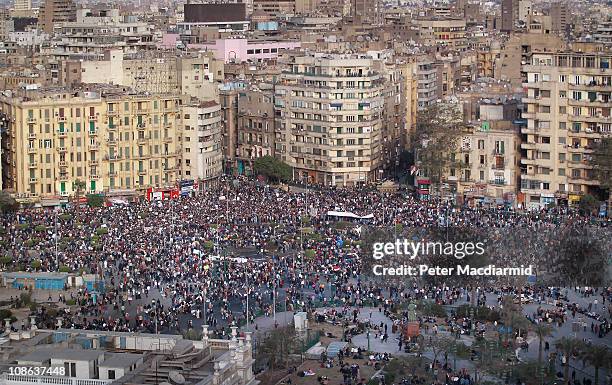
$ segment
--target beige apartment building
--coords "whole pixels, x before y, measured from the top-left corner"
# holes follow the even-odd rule
[[[428,18],[421,18],[414,21],[419,27],[419,41],[423,44],[433,46],[441,46],[460,51],[467,49],[466,28],[466,23],[465,19],[432,17]]]
[[[76,20],[76,6],[73,0],[44,0],[40,6],[38,17],[38,24],[43,31],[49,34],[53,33],[55,25],[60,23],[73,22]]]
[[[4,172],[4,187],[13,190],[17,198],[25,200],[36,200],[43,197],[72,196],[75,192],[75,181],[86,183],[82,193],[97,193],[113,190],[143,190],[149,187],[173,185],[177,179],[180,148],[177,138],[180,118],[180,98],[173,95],[162,95],[128,94],[120,90],[114,90],[78,92],[63,90],[49,90],[28,94],[28,98],[17,97],[0,99],[1,112],[10,118],[3,157],[4,167],[10,168]]]
[[[482,203],[489,200],[499,203],[505,202],[510,203],[515,203],[520,170],[519,171],[520,135],[518,128],[509,121],[485,121],[471,133],[462,137],[459,150],[454,155],[455,161],[461,164],[461,168],[450,168],[447,180],[453,191],[467,203]]]
[[[593,167],[590,163],[594,145],[603,137],[611,135],[612,121],[610,99],[612,91],[612,56],[608,53],[557,52],[559,53],[534,53],[527,64],[522,67],[527,76],[527,82],[522,85],[527,89],[527,94],[523,101],[527,107],[523,116],[527,121],[527,125],[522,129],[521,190],[525,195],[525,202],[528,207],[540,207],[549,203],[577,203],[584,194],[592,194],[602,199],[606,199],[599,187],[599,181],[595,179]]]
[[[117,49],[105,51],[103,60],[87,60],[70,62],[77,67],[77,73],[81,75],[74,82],[91,83],[110,83],[129,87],[139,92],[162,93],[176,93],[183,94],[203,100],[216,100],[218,96],[218,84],[224,79],[224,71],[223,62],[214,58],[213,52],[203,52],[178,56],[173,52],[142,52],[132,57],[124,58],[123,52]]]
[[[255,158],[266,156],[274,156],[275,152],[275,142],[276,138],[273,93],[271,88],[264,90],[257,88],[253,88],[245,90],[239,93],[238,99],[237,132],[236,165],[239,171],[243,170],[248,173],[252,168],[252,164]]]
[[[395,156],[387,151],[389,143],[399,151],[399,137],[387,137],[403,130],[396,118],[403,120],[402,111],[386,104],[391,92],[397,93],[393,99],[397,104],[401,104],[401,88],[399,84],[399,71],[389,75],[380,62],[364,55],[337,55],[328,54],[313,56],[295,56],[290,58],[285,72],[281,75],[280,83],[276,85],[276,155],[294,168],[294,178],[327,185],[350,186],[374,182],[380,179],[389,156]],[[383,119],[383,109],[387,109],[387,119]]]
[[[404,131],[401,135],[401,146],[406,150],[410,148],[410,138],[416,128],[416,122],[418,106],[418,87],[417,62],[412,58],[400,61],[397,67],[400,73],[403,88],[402,92],[405,117],[404,126]]]
[[[221,111],[221,105],[215,101],[200,102],[196,99],[183,106],[183,130],[181,136],[182,150],[182,159],[180,159],[180,173],[181,179],[191,179],[198,182],[200,187],[206,187],[213,183],[221,176],[223,169],[223,155],[222,151],[223,129],[223,119]]]

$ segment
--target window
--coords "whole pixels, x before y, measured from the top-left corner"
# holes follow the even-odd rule
[[[485,147],[485,141],[483,140],[478,140],[478,149],[483,150]]]
[[[561,176],[565,176],[565,168],[559,168],[558,171],[558,175]]]
[[[498,154],[505,154],[505,142],[503,141],[495,141],[495,152]]]
[[[115,370],[110,370],[109,368],[108,373],[108,379],[115,379]]]

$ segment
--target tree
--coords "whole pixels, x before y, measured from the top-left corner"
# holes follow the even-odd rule
[[[462,134],[467,128],[463,121],[462,111],[460,105],[445,104],[439,103],[418,112],[416,128],[411,141],[414,145],[416,153],[416,161],[432,182],[437,184],[439,189],[445,173],[450,169],[460,165],[454,154],[459,148],[459,140]]]
[[[581,212],[585,215],[592,215],[598,211],[600,202],[594,196],[590,194],[586,194],[580,199],[579,206]]]
[[[612,136],[607,136],[609,137],[602,138],[600,142],[596,145],[592,154],[591,163],[594,167],[595,174],[600,183],[600,187],[608,192],[608,196],[609,198],[612,191]]]
[[[258,174],[263,175],[275,182],[284,181],[289,181],[292,177],[292,168],[285,163],[271,156],[262,156],[264,157],[257,158],[254,162],[254,171]]]
[[[259,359],[266,361],[271,370],[287,367],[287,358],[294,350],[298,345],[298,341],[295,332],[292,328],[287,326],[272,330],[262,343],[262,345],[258,352]]]
[[[544,323],[537,323],[533,328],[534,332],[538,338],[539,343],[538,350],[538,367],[541,367],[542,361],[543,342],[545,338],[551,336],[553,332],[553,328],[549,325]]]
[[[102,207],[104,204],[104,199],[102,195],[98,194],[88,194],[87,197],[87,203],[89,207]]]
[[[448,353],[456,342],[456,341],[451,338],[447,337],[442,337],[438,335],[430,336],[428,346],[431,348],[433,356],[432,363],[432,373],[434,382],[436,378],[435,371],[436,364],[438,357],[441,353]]]
[[[582,341],[575,338],[563,337],[556,341],[555,345],[556,349],[560,350],[564,354],[566,361],[564,367],[564,379],[565,383],[569,385],[570,381],[569,374],[569,365],[571,357],[577,354],[582,346]]]
[[[555,257],[554,261],[551,265],[551,269],[556,280],[578,286],[587,286],[596,287],[601,286],[605,283],[606,279],[607,250],[599,234],[590,229],[575,222],[567,225],[562,231],[557,233],[557,238],[549,242],[550,255]]]
[[[86,187],[86,183],[80,179],[76,179],[73,183],[73,188],[75,192],[76,207],[77,211],[80,206],[80,197],[81,193],[85,188]]]
[[[580,355],[583,361],[594,367],[594,385],[598,385],[599,379],[599,368],[608,368],[612,367],[612,354],[607,346],[599,345],[589,345],[591,346],[586,346],[581,350]]]
[[[0,213],[8,213],[16,211],[19,207],[19,205],[17,201],[10,195],[6,192],[2,191],[0,191]]]

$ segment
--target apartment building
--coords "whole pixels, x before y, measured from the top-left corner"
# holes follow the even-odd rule
[[[415,22],[419,27],[419,42],[428,46],[436,46],[447,47],[454,50],[463,51],[467,49],[466,28],[466,19],[429,17],[430,18],[418,18]]]
[[[30,0],[15,0],[12,12],[12,16],[15,17],[30,17],[32,14],[32,1]]]
[[[182,156],[180,162],[180,175],[182,179],[192,179],[198,182],[201,188],[208,186],[219,178],[223,170],[222,136],[223,132],[223,126],[221,110],[221,105],[215,101],[201,102],[194,100],[183,106],[183,129],[181,137],[182,149]]]
[[[110,190],[142,190],[148,187],[172,185],[177,180],[178,172],[179,144],[177,131],[180,118],[180,98],[173,95],[130,94],[123,90],[109,89],[94,91],[50,90],[29,93],[27,97],[1,97],[0,102],[1,110],[10,119],[4,138],[7,142],[3,156],[5,171],[3,176],[5,188],[13,189],[18,199],[33,200],[49,196],[69,196],[74,194],[77,180],[85,182],[84,193],[98,193]]]
[[[253,8],[254,12],[256,11],[263,12],[268,15],[272,17],[276,17],[284,15],[294,15],[296,12],[296,2],[304,2],[304,0],[253,0]]]
[[[151,25],[144,21],[140,21],[134,16],[120,16],[109,10],[109,16],[100,16],[99,14],[81,13],[77,21],[65,21],[54,28],[55,38],[48,53],[62,59],[84,59],[88,58],[101,59],[108,49],[119,48],[125,53],[137,53],[144,50],[156,50],[156,45],[153,39],[153,30]]]
[[[236,166],[239,173],[248,172],[252,169],[252,162],[256,158],[268,155],[275,156],[275,113],[274,108],[273,93],[271,89],[264,90],[257,88],[252,88],[240,92],[238,97],[237,134]]]
[[[219,94],[219,101],[221,105],[221,112],[224,125],[223,140],[222,145],[225,167],[224,171],[228,174],[234,174],[233,166],[236,162],[236,155],[238,136],[238,102],[239,94],[247,89],[245,82],[227,82],[220,87]]]
[[[387,108],[387,116],[402,118],[400,111],[395,112],[395,106],[386,106],[385,102],[393,91],[398,93],[392,97],[400,104],[402,99],[398,72],[390,76],[380,62],[367,55],[328,55],[288,57],[287,70],[282,75],[275,94],[277,123],[276,140],[276,155],[295,169],[295,178],[327,185],[351,186],[373,182],[380,179],[388,154],[383,154],[388,143],[399,144],[399,138],[384,136],[389,132],[399,132],[404,128],[395,126],[397,122],[390,119],[383,120],[383,110]]]
[[[417,97],[418,109],[421,110],[426,108],[434,103],[438,97],[438,84],[437,77],[438,71],[434,61],[426,57],[418,58],[417,67],[417,75],[418,79],[417,92]]]
[[[401,146],[405,149],[409,149],[411,145],[409,141],[416,127],[416,122],[418,106],[418,86],[417,63],[413,58],[398,63],[398,69],[400,72],[403,90],[402,91],[404,111],[405,112],[404,131],[401,135]]]
[[[53,33],[55,25],[58,24],[68,22],[74,22],[76,19],[76,6],[73,0],[44,0],[40,6],[38,18],[38,25],[43,31],[49,34]]]
[[[8,12],[4,12],[0,9],[0,41],[9,40],[9,35],[14,32],[14,20],[10,16]]]
[[[109,83],[129,87],[139,92],[162,93],[178,93],[188,95],[202,100],[217,99],[218,91],[218,84],[224,79],[224,71],[223,62],[214,58],[212,52],[204,52],[188,54],[178,56],[173,52],[142,52],[137,55],[131,55],[125,56],[121,50],[114,49],[104,52],[104,60],[93,60],[75,61],[69,62],[76,67],[76,72],[79,76],[72,80],[76,83]]]
[[[519,153],[520,135],[518,127],[510,121],[501,120],[497,121],[484,120],[481,124],[474,128],[473,132],[465,135],[461,138],[459,150],[454,154],[455,160],[461,167],[451,168],[446,179],[451,189],[468,204],[485,203],[515,203],[519,177]]]
[[[522,85],[527,89],[527,94],[523,101],[527,107],[523,117],[527,120],[527,124],[522,130],[523,142],[521,146],[521,191],[526,195],[526,205],[533,207],[539,207],[551,203],[561,204],[578,202],[584,194],[592,194],[602,199],[606,199],[599,187],[599,181],[595,179],[593,167],[590,163],[594,145],[603,137],[611,135],[612,120],[610,102],[612,91],[612,55],[603,53],[564,52],[554,53],[534,53],[523,69],[527,77],[527,82]]]

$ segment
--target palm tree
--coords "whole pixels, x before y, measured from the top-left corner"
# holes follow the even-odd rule
[[[599,377],[599,368],[611,367],[610,362],[612,362],[612,354],[607,346],[599,345],[592,345],[590,346],[586,346],[581,350],[580,355],[583,361],[594,367],[595,371],[594,380],[594,384],[598,385]]]
[[[578,352],[582,345],[582,341],[575,338],[563,337],[556,341],[555,344],[556,349],[561,350],[566,358],[566,362],[564,368],[564,377],[565,383],[569,385],[570,380],[569,377],[569,368],[570,358]]]
[[[538,367],[541,367],[542,362],[542,358],[543,344],[545,338],[551,336],[553,332],[553,328],[549,325],[544,323],[537,323],[533,328],[534,332],[538,338],[539,342],[538,359]]]

